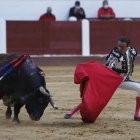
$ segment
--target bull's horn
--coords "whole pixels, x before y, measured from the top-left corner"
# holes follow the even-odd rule
[[[51,95],[47,92],[46,91],[42,86],[39,88],[39,89],[41,93],[45,94],[44,95],[52,97],[52,95]]]
[[[50,102],[53,108],[58,109],[58,108],[55,104],[51,97],[50,98]]]

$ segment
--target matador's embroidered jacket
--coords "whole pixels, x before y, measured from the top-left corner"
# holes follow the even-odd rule
[[[134,64],[135,57],[137,54],[136,49],[134,47],[130,46],[129,46],[126,53],[120,54],[119,51],[117,47],[115,47],[107,57],[107,59],[106,57],[107,61],[106,66],[110,67],[111,69],[123,77],[125,77],[124,81],[125,79],[125,81],[129,79],[129,75],[132,75]]]

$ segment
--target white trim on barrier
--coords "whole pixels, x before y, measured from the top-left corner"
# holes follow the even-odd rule
[[[74,75],[54,75],[52,76],[44,76],[47,77],[55,78],[58,77],[74,77]]]
[[[42,55],[29,55],[32,57],[82,57],[82,55],[74,55],[76,54],[72,55],[70,54],[66,55],[68,54],[64,55],[60,55],[52,54],[51,55],[49,54],[46,54]],[[89,58],[90,57],[105,57],[109,54],[90,54]],[[137,56],[139,56],[138,54]]]
[[[57,84],[74,84],[74,82],[56,82],[52,83],[45,83],[48,84],[54,84],[52,85]]]
[[[7,52],[6,45],[6,21],[2,19],[0,19],[0,53],[6,53]]]
[[[90,29],[89,20],[85,19],[83,19],[82,22],[82,56],[89,56],[90,54]]]

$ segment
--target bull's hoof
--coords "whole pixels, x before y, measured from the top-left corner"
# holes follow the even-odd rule
[[[71,118],[71,114],[67,114],[63,117],[66,119],[70,119]]]
[[[13,124],[19,124],[21,122],[18,120],[13,120]]]
[[[6,119],[10,119],[12,114],[13,113],[7,113],[6,111],[5,115]]]
[[[136,121],[140,121],[140,117],[138,117],[134,116],[134,120]]]
[[[19,117],[15,117],[14,115],[13,122],[12,120],[13,124],[19,124],[20,122],[18,118]]]

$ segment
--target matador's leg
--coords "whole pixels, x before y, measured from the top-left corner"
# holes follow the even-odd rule
[[[134,120],[139,121],[140,121],[140,113],[139,115],[140,107],[140,84],[136,82],[132,81],[125,81],[127,82],[122,82],[119,87],[120,88],[121,88],[129,90],[133,90],[137,91],[136,102],[136,107],[135,111]]]

